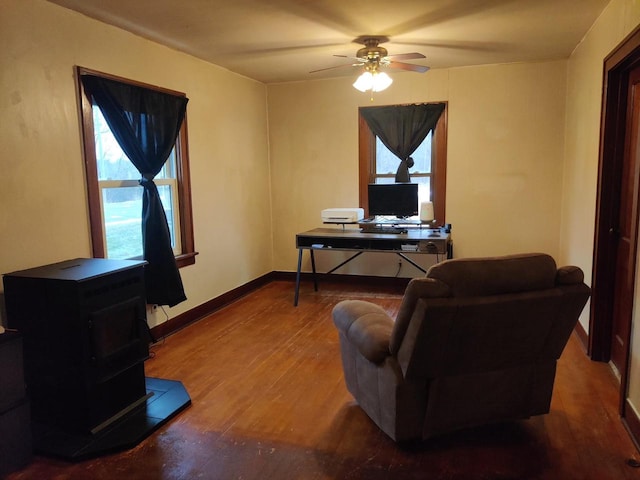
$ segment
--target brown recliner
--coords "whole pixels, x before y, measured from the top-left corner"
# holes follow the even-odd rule
[[[527,254],[501,257],[447,260],[430,268],[425,278],[412,279],[407,287],[395,322],[380,306],[360,300],[343,300],[333,309],[333,320],[339,332],[343,368],[347,387],[364,411],[384,432],[396,441],[423,439],[462,428],[493,422],[525,418],[549,412],[557,362],[590,294],[581,269],[574,266],[557,268],[553,258],[545,254]]]

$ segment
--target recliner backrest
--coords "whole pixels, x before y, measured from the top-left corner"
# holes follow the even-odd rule
[[[412,280],[407,288],[392,334],[390,346],[391,353],[396,356],[406,378],[431,377],[442,375],[456,375],[491,369],[499,369],[523,363],[555,359],[559,357],[589,295],[589,288],[584,284],[581,270],[573,267],[557,270],[553,257],[543,254],[531,254],[485,259],[464,259],[447,261],[430,268],[426,278]]]
[[[449,286],[454,297],[484,296],[554,288],[557,271],[556,263],[552,257],[546,254],[537,253],[532,254],[511,255],[501,257],[457,259],[445,261],[434,265],[427,272],[427,278],[437,279]]]
[[[557,288],[543,291],[481,297],[474,297],[419,300],[403,342],[397,354],[398,362],[406,379],[469,374],[492,370],[500,370],[541,360],[553,325],[560,320],[559,308],[563,295]]]

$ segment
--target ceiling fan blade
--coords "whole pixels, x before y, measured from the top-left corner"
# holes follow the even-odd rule
[[[310,71],[309,73],[315,73],[330,70],[350,67],[359,66],[362,64],[342,64],[344,65],[339,65]]]
[[[426,58],[423,54],[415,52],[411,53],[407,53],[403,54],[391,55],[387,56],[388,59],[393,60],[402,60],[421,59]]]
[[[367,61],[367,59],[365,58],[343,55],[336,54],[332,55],[335,57],[344,58],[355,60],[356,60],[363,63]]]
[[[397,62],[391,61],[387,66],[391,68],[396,68],[416,72],[420,73],[424,73],[430,69],[430,67],[426,66],[411,64],[401,62]]]

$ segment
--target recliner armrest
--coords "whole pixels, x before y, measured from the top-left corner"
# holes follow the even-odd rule
[[[578,267],[569,265],[558,268],[556,276],[556,285],[566,285],[579,284],[584,282],[584,274],[582,270]]]
[[[342,335],[366,358],[372,362],[379,363],[390,355],[389,344],[394,322],[380,306],[365,301],[357,300],[345,300],[335,306],[332,313],[334,323]]]

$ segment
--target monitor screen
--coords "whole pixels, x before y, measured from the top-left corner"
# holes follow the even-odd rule
[[[395,216],[400,218],[418,215],[418,184],[414,183],[395,183],[391,184],[368,184],[368,204],[370,216],[386,215]]]

